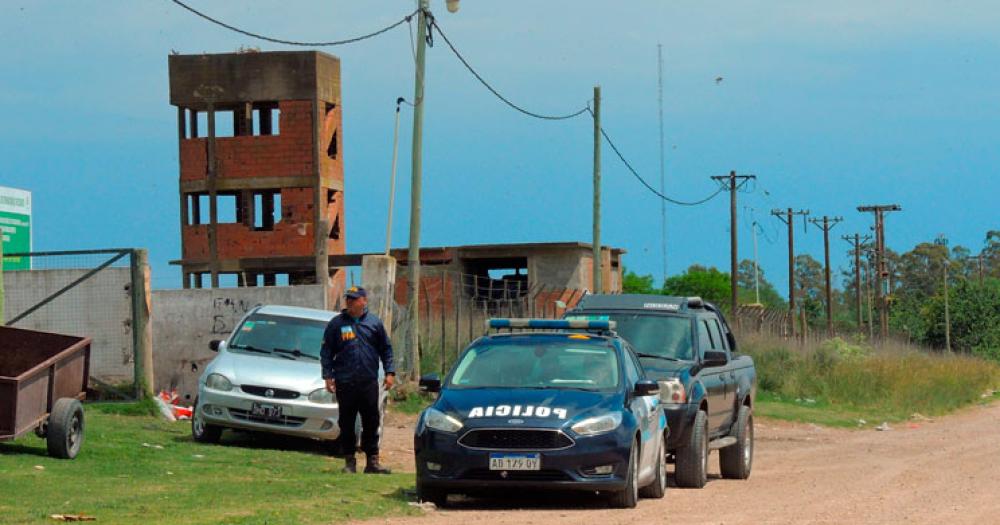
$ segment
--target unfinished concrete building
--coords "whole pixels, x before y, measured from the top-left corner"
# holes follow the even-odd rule
[[[342,154],[340,68],[339,58],[319,52],[260,52],[225,54],[169,55],[170,103],[177,107],[180,169],[180,220],[183,258],[173,262],[182,266],[184,288],[219,287],[220,281],[242,286],[265,286],[279,284],[324,284],[328,298],[337,297],[345,282],[341,271],[330,266],[328,256],[344,253],[344,175]]]

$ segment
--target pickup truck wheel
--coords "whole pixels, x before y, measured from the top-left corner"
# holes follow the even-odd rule
[[[666,459],[665,448],[666,442],[662,434],[657,447],[656,457],[655,476],[651,483],[640,490],[640,497],[659,499],[664,497],[667,489]]]
[[[438,489],[434,489],[428,488],[417,481],[416,488],[418,503],[430,502],[441,508],[446,507],[448,493]]]
[[[192,436],[195,442],[210,444],[218,443],[221,437],[222,432],[222,428],[218,426],[207,424],[202,415],[202,410],[196,397],[194,405],[195,407],[191,420]]]
[[[638,497],[638,472],[639,468],[638,461],[638,452],[639,446],[637,441],[632,447],[630,453],[625,489],[614,493],[613,493],[610,499],[611,506],[617,508],[633,508],[637,505]]]
[[[688,488],[702,488],[707,482],[707,471],[709,451],[708,446],[708,439],[707,416],[706,412],[699,410],[695,416],[691,430],[690,441],[676,452],[675,480],[678,486]]]
[[[737,438],[737,443],[720,450],[720,468],[723,477],[727,479],[748,479],[752,466],[754,439],[753,418],[751,408],[743,405],[738,413],[732,436]]]
[[[48,420],[47,437],[47,449],[50,456],[63,459],[74,459],[80,451],[84,436],[84,415],[82,405],[78,400],[71,398],[59,398],[54,404]]]

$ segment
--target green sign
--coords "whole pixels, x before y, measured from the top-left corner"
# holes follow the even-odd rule
[[[30,227],[31,217],[31,193],[23,190],[0,187],[0,232],[2,232],[3,254],[31,252],[32,247],[32,240]],[[26,270],[31,268],[31,259],[24,257],[8,257],[4,255],[3,270]]]

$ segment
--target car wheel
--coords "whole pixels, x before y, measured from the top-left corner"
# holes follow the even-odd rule
[[[639,466],[637,462],[639,445],[636,441],[631,448],[630,452],[626,483],[624,490],[613,493],[610,499],[611,506],[618,508],[633,508],[637,505],[638,497],[638,474]]]
[[[748,479],[751,471],[753,456],[754,439],[753,418],[751,408],[743,405],[739,410],[733,434],[738,440],[735,444],[720,450],[720,467],[722,476],[727,479]]]
[[[667,481],[666,464],[665,447],[666,443],[665,438],[661,435],[656,454],[655,476],[652,482],[640,490],[640,497],[659,499],[664,497],[667,489]]]
[[[419,503],[430,502],[434,504],[438,507],[445,507],[447,504],[447,499],[448,493],[442,490],[429,488],[425,486],[418,480],[416,485],[417,499]]]
[[[82,445],[84,433],[84,415],[82,405],[78,400],[70,398],[60,398],[55,402],[49,417],[46,437],[47,441],[47,449],[50,456],[63,459],[72,459],[76,457]]]
[[[676,451],[676,459],[675,478],[678,486],[688,488],[702,488],[707,482],[707,471],[709,451],[708,446],[708,439],[707,416],[706,412],[699,410],[696,415],[693,423],[689,442]]]
[[[195,442],[211,444],[218,443],[221,437],[222,431],[222,427],[206,423],[203,417],[201,408],[196,397],[195,402],[195,408],[191,420],[192,436]]]

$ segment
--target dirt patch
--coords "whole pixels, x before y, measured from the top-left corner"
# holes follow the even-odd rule
[[[950,417],[893,425],[889,431],[835,429],[769,420],[757,421],[757,445],[752,476],[747,482],[720,479],[716,452],[712,456],[709,485],[700,490],[671,488],[663,500],[642,500],[636,510],[609,510],[591,493],[527,498],[460,499],[453,509],[430,511],[423,517],[382,519],[383,523],[423,523],[467,525],[471,523],[528,524],[628,523],[669,521],[679,523],[992,523],[1000,513],[1000,499],[995,495],[1000,480],[1000,404],[970,408]],[[403,471],[412,471],[412,456],[406,457],[412,444],[412,425],[416,417],[397,414],[390,417],[385,449],[391,450],[393,466],[399,465]]]

